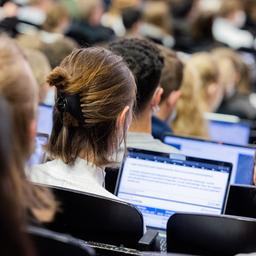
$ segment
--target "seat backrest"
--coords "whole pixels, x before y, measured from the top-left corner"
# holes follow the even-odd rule
[[[167,225],[167,251],[170,252],[184,253],[196,255],[234,255],[238,253],[247,253],[256,251],[256,220],[247,218],[240,218],[232,216],[218,215],[189,214],[187,213],[176,213],[169,218]]]
[[[123,245],[132,248],[136,248],[138,241],[143,235],[143,218],[141,213],[133,206],[127,203],[107,198],[92,194],[79,192],[61,188],[51,187],[57,199],[60,203],[61,211],[56,216],[54,221],[46,227],[52,230],[63,233],[67,233],[84,240],[116,245],[118,246]]]
[[[247,217],[252,218],[256,218],[256,187],[254,186],[238,185],[230,185],[227,201],[225,209],[225,215],[231,215]]]
[[[55,256],[91,256],[95,255],[94,250],[92,249],[83,241],[70,236],[58,233],[42,228],[30,226],[26,229],[31,239],[35,246],[36,252],[37,250],[37,255],[44,256],[54,255]]]

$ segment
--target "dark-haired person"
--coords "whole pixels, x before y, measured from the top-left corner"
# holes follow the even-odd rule
[[[54,160],[41,165],[34,166],[30,173],[30,178],[35,182],[63,187],[91,193],[111,198],[116,198],[113,194],[109,193],[104,187],[105,177],[105,167],[113,162],[112,156],[116,153],[119,146],[126,137],[126,133],[132,118],[132,111],[136,95],[136,87],[133,75],[124,62],[122,58],[105,49],[98,47],[90,47],[88,48],[75,50],[61,62],[60,66],[56,67],[49,75],[48,80],[49,84],[57,88],[57,98],[55,104],[55,109],[53,119],[53,127],[48,147],[49,154]]]
[[[122,19],[126,32],[126,36],[137,36],[139,33],[140,26],[142,21],[142,13],[138,8],[130,7],[132,8],[127,8],[122,11]]]
[[[168,133],[172,132],[171,127],[170,129],[170,124],[175,115],[175,110],[176,104],[181,94],[180,88],[182,83],[183,75],[183,64],[178,58],[175,52],[165,47],[159,45],[158,47],[161,52],[161,54],[164,58],[164,67],[161,74],[160,84],[163,89],[163,92],[159,106],[159,110],[152,118],[152,133],[155,138],[162,139],[164,133]]]
[[[1,255],[4,256],[16,255],[19,256],[30,256],[34,255],[31,246],[25,233],[24,234],[25,224],[24,215],[21,207],[17,197],[14,196],[14,192],[17,188],[16,189],[15,181],[12,176],[13,168],[13,163],[14,157],[12,153],[13,149],[12,136],[11,129],[12,131],[12,118],[9,106],[7,102],[4,98],[0,96],[0,224],[1,228],[0,231],[0,235]]]
[[[137,103],[134,111],[135,115],[129,130],[127,138],[127,146],[136,148],[170,153],[176,151],[175,149],[162,143],[160,140],[152,138],[152,123],[151,121],[153,112],[158,108],[163,90],[159,85],[162,69],[163,69],[164,61],[156,45],[145,39],[132,38],[130,39],[120,39],[109,44],[110,50],[123,57],[123,58],[134,75],[137,87]]]

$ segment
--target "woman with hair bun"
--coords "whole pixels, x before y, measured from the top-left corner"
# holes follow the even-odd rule
[[[105,49],[97,47],[90,47],[85,49],[79,49],[75,50],[61,62],[62,63],[51,72],[48,78],[48,83],[57,88],[57,95],[53,119],[53,128],[48,147],[48,151],[50,155],[54,160],[41,165],[34,166],[30,174],[31,180],[35,182],[63,187],[96,194],[108,197],[115,197],[104,189],[105,167],[113,163],[113,157],[124,139],[132,118],[132,111],[136,94],[136,88],[133,76],[121,57],[117,56]]]

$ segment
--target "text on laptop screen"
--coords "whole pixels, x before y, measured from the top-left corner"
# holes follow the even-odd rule
[[[38,111],[38,121],[37,132],[40,133],[44,133],[49,135],[51,132],[53,124],[52,119],[53,112],[53,108],[51,106],[43,105],[39,105]]]
[[[248,144],[250,133],[250,125],[245,123],[236,123],[220,121],[215,121],[211,120],[209,123],[209,131],[210,137],[212,140],[235,144],[246,145]]]
[[[203,160],[189,158],[181,160],[170,158],[166,153],[164,157],[161,153],[142,153],[133,151],[129,151],[127,157],[124,161],[120,174],[116,193],[118,197],[136,206],[142,213],[147,226],[161,229],[165,229],[169,217],[177,211],[220,214],[222,211],[225,198],[231,170],[231,165],[227,164],[224,166],[219,165],[215,162]]]
[[[228,144],[221,144],[214,142],[205,140],[199,140],[191,138],[174,136],[165,136],[164,141],[165,143],[173,146],[180,150],[182,154],[194,157],[198,157],[220,161],[224,161],[229,162],[233,164],[233,169],[230,182],[233,184],[253,184],[253,176],[255,157],[255,148],[247,146],[247,147],[243,146]]]

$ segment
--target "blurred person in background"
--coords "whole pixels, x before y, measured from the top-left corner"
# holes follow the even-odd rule
[[[199,95],[201,104],[204,112],[215,112],[221,104],[224,94],[224,89],[220,80],[218,64],[214,57],[210,54],[206,52],[201,52],[199,53],[193,54],[189,60],[190,65],[194,67],[198,73],[199,77]]]
[[[125,36],[131,37],[138,36],[139,36],[139,33],[142,22],[142,12],[140,9],[130,7],[132,8],[127,8],[122,11],[122,19],[126,32]]]
[[[15,157],[13,154],[14,145],[12,139],[13,136],[12,131],[12,114],[8,102],[0,95],[0,223],[1,227],[0,234],[1,256],[31,256],[35,254],[28,238],[25,232],[27,219],[26,221],[19,197],[14,196],[17,189],[18,181],[14,179],[13,170],[13,166],[15,161]]]
[[[212,51],[220,68],[221,83],[223,83],[225,90],[224,98],[218,110],[219,113],[227,114],[231,115],[235,115],[243,119],[256,120],[256,107],[255,94],[251,93],[251,80],[250,80],[248,68],[241,58],[241,56],[237,53],[231,49],[227,48],[218,48]]]
[[[110,41],[114,37],[114,33],[112,29],[102,26],[100,22],[101,22],[102,16],[104,12],[103,4],[102,0],[77,0],[75,1],[77,12],[77,18],[73,20],[69,28],[65,34],[75,40],[79,45],[84,46],[92,45],[98,43]]]
[[[246,19],[246,15],[243,3],[243,1],[237,0],[231,0],[225,1],[223,0],[218,14],[213,23],[213,33],[215,40],[216,40],[234,49],[246,48],[247,49],[255,49],[255,39],[253,35],[248,31],[241,29],[245,25]]]
[[[50,88],[47,82],[46,82],[48,74],[50,73],[51,69],[50,63],[49,62],[46,56],[41,52],[37,50],[31,49],[24,49],[25,56],[32,70],[34,76],[36,80],[38,86],[39,96],[39,103],[45,103],[47,97],[50,93]],[[51,101],[49,105],[53,105],[54,99],[54,94],[53,92],[51,97],[53,98],[49,101]]]
[[[141,3],[141,0],[112,0],[108,10],[107,12],[103,14],[101,22],[103,26],[109,27],[110,28],[114,31],[116,36],[120,37],[125,35],[126,32],[125,27],[123,23],[122,16],[122,12],[127,8],[139,8]]]
[[[172,19],[171,17],[168,3],[165,1],[153,1],[152,0],[145,2],[145,3],[143,7],[143,23],[140,28],[140,33],[141,35],[150,39],[157,43],[161,44],[169,48],[173,47],[175,42],[173,37],[171,36],[172,30],[172,24],[171,26]]]
[[[203,138],[209,138],[208,129],[208,124],[204,118],[204,105],[201,99],[200,94],[200,85],[201,83],[199,74],[192,62],[188,59],[185,63],[183,74],[183,79],[181,87],[181,94],[180,98],[177,103],[176,108],[176,115],[175,119],[171,123],[171,127],[174,134],[184,136],[191,136]]]

